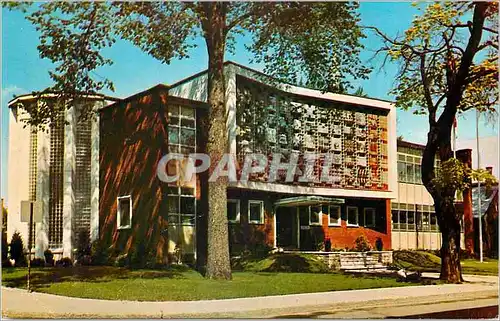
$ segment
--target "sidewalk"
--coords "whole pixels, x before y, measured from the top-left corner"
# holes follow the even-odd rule
[[[98,300],[66,297],[40,293],[28,293],[26,290],[2,287],[2,317],[19,318],[170,318],[193,317],[281,317],[285,316],[312,317],[380,317],[408,315],[435,311],[428,308],[432,305],[449,305],[461,308],[492,305],[498,305],[498,278],[489,276],[463,276],[467,283],[456,285],[436,285],[358,290],[261,297],[218,300],[151,302]]]

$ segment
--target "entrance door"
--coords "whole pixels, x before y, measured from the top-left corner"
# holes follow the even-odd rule
[[[297,223],[296,208],[290,207],[276,207],[276,220],[277,242],[277,246],[280,247],[290,249],[298,249],[297,234]]]
[[[303,250],[309,251],[313,249],[312,245],[311,232],[311,227],[309,223],[309,206],[301,206],[298,208],[298,212],[300,227],[300,249]]]

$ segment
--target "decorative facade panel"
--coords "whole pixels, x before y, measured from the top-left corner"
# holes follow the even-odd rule
[[[75,213],[73,217],[75,232],[75,237],[77,241],[81,231],[90,231],[91,199],[91,188],[90,184],[91,178],[90,176],[91,172],[91,119],[84,119],[76,121],[76,141],[75,174],[76,178],[74,183],[75,195]]]
[[[367,106],[348,105],[337,102],[315,99],[282,92],[270,87],[248,80],[242,77],[237,77],[237,154],[241,163],[246,155],[252,153],[261,153],[270,157],[274,153],[281,153],[281,163],[288,163],[292,154],[297,154],[299,159],[298,164],[299,169],[304,170],[306,161],[304,156],[309,153],[321,155],[314,163],[314,177],[321,177],[323,165],[327,164],[324,154],[332,155],[329,170],[330,182],[299,182],[296,178],[292,184],[339,188],[373,190],[388,190],[388,125],[387,112]],[[270,172],[251,174],[249,180],[266,182]],[[278,182],[284,183],[285,174],[278,172]]]
[[[63,194],[64,154],[64,118],[61,116],[58,120],[55,126],[50,129],[50,159],[49,180],[50,184],[49,203],[49,248],[57,248],[62,246],[63,228]]]

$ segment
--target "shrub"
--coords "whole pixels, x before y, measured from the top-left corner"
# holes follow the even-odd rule
[[[65,257],[56,262],[56,266],[61,267],[71,267],[73,266],[73,262],[70,257]]]
[[[266,262],[260,262],[261,267],[260,270],[266,272],[284,272],[307,273],[324,273],[329,272],[329,269],[325,262],[321,259],[312,255],[296,254],[276,254],[262,261],[268,260],[272,261],[270,263],[266,268],[265,265],[269,264]]]
[[[375,246],[377,250],[378,251],[382,251],[383,249],[383,242],[381,238],[380,237],[378,238],[377,239],[375,243]]]
[[[46,265],[50,266],[54,266],[54,256],[50,249],[46,249],[44,252],[44,254]]]
[[[7,235],[4,233],[2,233],[2,267],[10,267],[11,265],[10,261],[8,257],[9,247],[7,240]]]
[[[110,252],[108,248],[101,242],[97,240],[92,243],[91,248],[91,259],[92,265],[109,265],[112,261],[110,257]]]
[[[16,231],[12,236],[12,237],[10,245],[10,256],[15,262],[15,266],[19,267],[22,266],[26,266],[26,262],[27,264],[26,258],[24,254],[24,246],[22,237],[19,232]]]
[[[90,236],[88,231],[83,230],[78,233],[78,236],[76,250],[76,255],[75,257],[77,261],[78,262],[82,261],[83,257],[86,256],[90,256],[91,254],[91,247]]]
[[[355,250],[358,251],[362,252],[369,251],[371,250],[371,246],[369,242],[365,236],[364,235],[360,235],[355,241]]]
[[[43,267],[45,266],[45,262],[44,259],[40,258],[34,258],[30,263],[31,267]]]
[[[77,260],[75,264],[82,266],[88,266],[92,265],[92,259],[91,255],[85,255],[81,257]]]

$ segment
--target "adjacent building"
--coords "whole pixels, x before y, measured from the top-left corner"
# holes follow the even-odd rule
[[[90,105],[97,109],[115,99],[99,95],[89,95],[69,109],[62,108],[63,111],[53,127],[36,130],[26,125],[23,120],[30,116],[30,111],[44,104],[54,105],[54,109],[60,108],[55,106],[61,102],[54,94],[33,95],[29,94],[16,97],[8,103],[9,110],[8,201],[9,216],[7,230],[9,239],[17,231],[21,233],[27,246],[30,236],[37,256],[43,257],[43,251],[49,248],[58,256],[71,256],[80,230],[96,233],[92,223],[97,218],[98,202],[98,188],[97,172],[98,146],[96,145],[98,120],[76,121],[81,107]],[[23,200],[40,201],[43,221],[33,224],[29,235],[28,223],[21,221],[21,204]]]

